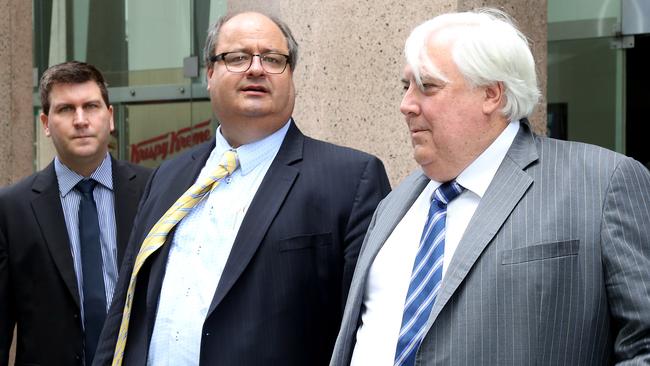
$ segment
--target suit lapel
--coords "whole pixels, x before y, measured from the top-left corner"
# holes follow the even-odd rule
[[[420,169],[410,175],[389,194],[380,204],[375,214],[361,250],[351,284],[346,305],[341,329],[343,350],[340,355],[345,358],[343,363],[349,363],[357,329],[363,301],[369,270],[379,252],[388,238],[419,196],[430,180]]]
[[[538,159],[533,136],[525,120],[520,125],[520,129],[513,143],[501,164],[466,229],[455,252],[444,279],[437,299],[434,304],[428,325],[430,327],[446,304],[470,271],[474,264],[486,247],[490,243],[533,182],[532,178],[525,172],[525,168]]]
[[[118,268],[121,267],[122,260],[128,241],[134,218],[137,211],[138,204],[138,193],[134,186],[130,182],[136,177],[136,173],[127,165],[123,162],[115,160],[111,157],[113,170],[112,175],[113,179],[114,193],[115,220],[116,224],[116,239]]]
[[[381,213],[377,219],[372,231],[369,235],[358,259],[357,269],[362,272],[363,278],[362,291],[365,287],[365,281],[368,271],[374,260],[377,254],[393,231],[430,181],[421,170],[418,170],[405,179],[385,200],[385,206],[381,208]],[[362,298],[363,293],[360,294]]]
[[[80,306],[79,293],[70,246],[70,242],[64,217],[56,175],[53,162],[39,173],[32,186],[34,197],[31,202],[32,209],[42,233],[42,236],[49,250],[55,264],[65,284],[77,305]]]
[[[259,247],[271,223],[277,214],[300,171],[299,167],[293,164],[301,160],[303,152],[304,136],[298,129],[292,121],[289,129],[277,155],[265,176],[249,207],[238,232],[208,312],[208,317],[222,300],[242,273]]]

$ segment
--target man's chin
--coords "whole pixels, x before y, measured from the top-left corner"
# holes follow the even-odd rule
[[[253,118],[258,118],[268,116],[272,112],[269,107],[263,106],[251,106],[249,107],[243,108],[240,112],[241,115],[246,117]]]
[[[433,152],[427,149],[418,149],[417,146],[414,150],[413,155],[414,159],[428,177],[437,181],[441,182],[445,181],[439,179],[445,179],[444,169],[441,165],[441,162],[436,160],[436,158],[433,154]]]
[[[413,158],[418,164],[422,166],[426,165],[431,164],[434,159],[433,152],[429,149],[421,146],[417,144],[414,144],[413,149]]]
[[[100,149],[98,148],[99,147],[86,145],[87,146],[80,146],[76,147],[71,150],[71,155],[75,156],[81,159],[86,159],[94,157],[100,154]]]

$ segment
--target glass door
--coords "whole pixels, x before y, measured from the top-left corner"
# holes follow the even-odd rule
[[[118,158],[153,167],[198,143],[211,139],[217,123],[212,116],[202,62],[202,49],[208,26],[226,11],[226,0],[128,0],[114,1],[92,0],[34,0],[34,66],[38,78],[49,65],[75,59],[93,64],[102,71],[109,85],[109,97],[114,108],[116,129],[110,144],[111,153]],[[34,104],[36,136],[36,170],[48,165],[55,153],[51,143],[43,134],[38,117],[40,110],[37,85],[35,85]]]
[[[627,44],[621,35],[621,0],[548,0],[548,132],[553,137],[585,142],[598,145],[625,153],[625,61]]]

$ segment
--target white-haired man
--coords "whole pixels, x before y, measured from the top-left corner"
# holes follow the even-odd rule
[[[439,15],[417,27],[405,43],[406,65],[403,78],[405,94],[400,108],[406,119],[419,168],[378,206],[360,253],[331,365],[571,365],[648,364],[650,355],[650,173],[637,161],[598,147],[534,136],[525,117],[530,114],[539,96],[533,58],[525,38],[504,13],[485,8],[479,11]]]

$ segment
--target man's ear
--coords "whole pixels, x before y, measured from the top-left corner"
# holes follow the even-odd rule
[[[209,82],[211,78],[214,71],[214,65],[212,66],[207,68],[206,76],[207,86],[207,90],[210,90],[210,82]]]
[[[109,124],[110,131],[111,133],[113,132],[115,128],[114,121],[114,115],[113,106],[109,104],[108,109],[110,115]]]
[[[49,122],[48,115],[44,114],[46,113],[41,112],[39,118],[40,116],[40,121],[41,121],[44,132],[47,137],[50,137]]]
[[[488,115],[493,113],[503,107],[503,103],[505,102],[504,87],[503,82],[497,82],[490,85],[483,87],[485,88],[484,92],[483,113]]]

